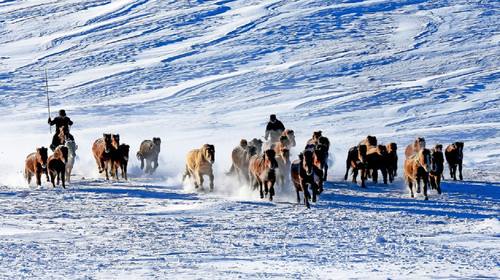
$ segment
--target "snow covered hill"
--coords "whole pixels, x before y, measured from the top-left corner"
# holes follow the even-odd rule
[[[499,60],[500,54],[499,5],[497,1],[443,1],[404,0],[328,1],[315,0],[277,1],[160,1],[102,0],[80,1],[0,1],[0,209],[0,278],[152,278],[175,274],[179,277],[254,278],[438,277],[499,277],[499,221],[500,105]],[[269,113],[276,113],[286,126],[295,129],[300,147],[319,128],[331,139],[333,163],[326,192],[310,212],[296,205],[292,189],[279,191],[276,203],[261,202],[254,193],[223,175],[230,165],[230,150],[243,138],[262,137]],[[367,191],[342,181],[346,150],[370,133],[382,142],[397,141],[401,150],[417,136],[424,136],[430,145],[464,140],[465,183],[444,182],[444,195],[431,194],[429,202],[409,198],[400,177],[392,186],[369,185]],[[24,158],[38,146],[50,144],[43,71],[48,69],[52,111],[65,108],[75,124],[71,129],[79,145],[74,180],[69,190],[52,190],[46,183],[41,191],[28,188],[22,176]],[[91,154],[91,143],[105,132],[120,133],[122,141],[131,145],[133,156],[141,140],[159,136],[163,141],[159,170],[152,179],[141,175],[136,159],[131,159],[131,182],[103,182]],[[216,194],[199,194],[180,180],[185,153],[208,142],[216,146]]]

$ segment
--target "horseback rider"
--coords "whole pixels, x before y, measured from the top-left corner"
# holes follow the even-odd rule
[[[285,128],[283,124],[280,120],[277,119],[275,114],[270,114],[270,119],[266,127],[265,136],[265,140],[269,140],[268,139],[270,135],[270,142],[273,143],[278,142],[281,135]]]
[[[61,126],[62,127],[64,131],[65,138],[74,141],[74,137],[69,133],[69,127],[74,124],[73,123],[70,118],[66,116],[66,113],[64,109],[60,109],[62,110],[59,110],[59,116],[53,119],[53,121],[49,116],[48,121],[49,126],[56,125],[56,130],[51,143],[50,148],[51,148],[53,152],[57,146],[61,144],[60,141],[59,135],[60,131]]]

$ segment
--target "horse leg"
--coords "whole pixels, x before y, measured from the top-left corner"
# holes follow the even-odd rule
[[[417,177],[416,184],[417,184],[417,188],[416,192],[419,193],[421,192],[421,184],[420,186],[421,182],[421,178]]]
[[[441,194],[441,189],[440,187],[441,179],[439,174],[437,177],[436,175],[436,187],[438,194]]]
[[[383,180],[384,184],[385,184],[389,183],[387,181],[387,170],[386,168],[382,168],[381,173],[382,171]]]
[[[311,184],[312,190],[312,202],[314,202],[314,204],[317,200],[318,188],[317,184],[313,181]]]
[[[378,182],[378,169],[373,169],[372,172],[372,179],[373,183],[377,184]]]
[[[410,192],[411,197],[414,198],[413,185],[412,181],[411,180],[410,178],[408,181],[408,185]]]
[[[462,172],[462,162],[459,162],[458,165],[459,174],[459,178],[462,182],[463,179]]]
[[[273,199],[274,194],[275,196],[274,186],[274,182],[272,181],[270,181],[268,182],[270,186],[269,187],[269,200],[272,201]]]
[[[145,160],[146,162],[144,171],[146,174],[150,173],[151,165],[151,163],[149,158],[146,158]]]
[[[327,174],[328,170],[328,166],[325,162],[324,168],[324,172],[323,181],[327,181]]]
[[[42,172],[44,172],[46,176],[47,182],[49,182],[49,178],[48,169],[47,168]]]
[[[66,188],[65,181],[65,170],[63,169],[60,173],[62,183],[62,187],[65,189]]]
[[[310,194],[309,192],[307,183],[303,180],[302,181],[302,189],[304,193],[304,203],[307,208],[310,208],[309,200],[310,198]]]
[[[203,185],[204,181],[203,174],[200,172],[198,172],[198,175],[197,175],[199,183],[200,189],[203,189]]]
[[[104,164],[104,168],[106,180],[109,180],[109,166],[108,161],[105,161]]]
[[[361,186],[362,188],[366,188],[366,181],[367,177],[366,175],[367,169],[363,168],[362,170],[361,168]]]
[[[154,165],[152,170],[151,175],[154,171],[155,172],[159,165],[158,163],[158,159],[156,156],[153,162]]]
[[[36,182],[37,186],[41,187],[41,171],[34,171],[36,172],[35,176],[36,174]]]
[[[299,205],[300,203],[300,193],[299,195],[300,192],[298,188],[296,187],[297,202]]]
[[[346,171],[344,176],[344,180],[347,180],[348,178],[348,174],[350,167],[350,162],[348,159],[346,162]]]
[[[51,184],[52,182],[53,188],[56,188],[55,182],[55,178],[56,176],[55,172],[51,171],[50,174]]]
[[[128,181],[127,171],[127,167],[128,163],[123,163],[122,166],[122,175],[126,181],[127,179]]]
[[[210,183],[209,182],[210,191],[212,192],[214,188],[214,176],[212,171],[209,175],[209,179]]]
[[[261,179],[257,179],[259,187],[260,193],[260,198],[262,199],[264,198],[263,185],[261,181],[259,180]]]
[[[427,200],[428,200],[427,189],[429,184],[428,180],[428,176],[424,176],[423,181],[424,185],[423,189],[424,199]]]
[[[144,168],[144,158],[141,154],[140,159],[141,163],[140,168],[142,171]]]
[[[355,168],[354,167],[352,177],[352,181],[353,183],[357,183],[357,180],[358,170],[359,169]]]

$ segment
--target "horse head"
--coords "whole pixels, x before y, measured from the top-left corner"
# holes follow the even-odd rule
[[[366,164],[367,146],[363,144],[359,144],[357,148],[358,148],[358,158],[362,164]]]
[[[274,169],[278,167],[278,164],[276,160],[276,153],[273,149],[269,149],[265,151],[263,155],[265,162],[266,166],[270,169]]]
[[[68,155],[72,155],[70,156],[75,157],[76,155],[76,151],[78,147],[77,147],[76,143],[72,140],[67,140],[65,143],[65,145],[68,149]]]
[[[250,141],[249,145],[256,147],[256,153],[259,154],[262,152],[262,148],[263,142],[261,139],[254,138]]]
[[[417,157],[418,162],[426,172],[429,172],[432,166],[431,165],[431,153],[429,149],[425,149],[424,147],[418,154],[418,159]]]
[[[160,152],[161,140],[159,137],[153,137],[154,150],[158,152]]]
[[[103,138],[105,146],[105,153],[109,153],[111,152],[112,144],[112,135],[110,134],[103,134]]]
[[[302,167],[305,171],[308,176],[311,176],[313,173],[313,151],[308,149],[306,150],[304,150],[302,154]]]
[[[457,147],[457,151],[459,160],[462,160],[463,158],[463,151],[464,143],[462,142],[455,142],[455,146]]]
[[[36,149],[36,159],[38,163],[40,163],[42,168],[45,169],[47,168],[47,163],[48,157],[47,148],[46,148],[42,146],[42,147]]]
[[[248,141],[245,139],[241,139],[240,142],[240,147],[245,148],[248,146]]]
[[[291,147],[295,147],[296,145],[294,130],[288,129],[289,130],[285,130],[285,133],[288,137],[289,138]]]
[[[64,162],[67,163],[68,161],[68,157],[69,151],[68,147],[60,145],[57,149],[59,149],[62,155]]]
[[[113,134],[112,137],[112,145],[116,148],[118,148],[120,144],[120,138],[119,134]]]
[[[422,137],[417,137],[415,141],[415,147],[417,151],[425,148],[426,144],[426,142],[424,138]]]
[[[121,155],[125,161],[128,161],[129,156],[130,146],[126,144],[122,144],[119,146],[119,150]]]
[[[373,146],[377,146],[378,142],[376,136],[374,136],[368,135],[366,139],[368,144],[368,145]]]
[[[392,142],[388,144],[388,151],[389,153],[396,152],[397,150],[397,144],[393,142]]]
[[[215,161],[215,149],[214,145],[208,144],[204,144],[202,148],[203,156],[205,160],[213,164]]]

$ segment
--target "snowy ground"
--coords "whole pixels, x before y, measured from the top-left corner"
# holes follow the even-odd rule
[[[500,111],[498,2],[494,1],[317,1],[103,1],[0,1],[0,134],[0,266],[0,278],[171,278],[175,272],[177,278],[361,278],[459,278],[484,277],[499,278],[500,232],[499,213]],[[286,125],[296,131],[300,148],[314,130],[322,129],[332,142],[333,163],[326,192],[310,211],[296,205],[291,187],[279,191],[274,203],[260,201],[256,194],[223,175],[230,165],[230,150],[243,138],[261,137],[269,113],[277,113]],[[376,135],[381,142],[397,141],[401,151],[415,136],[424,136],[429,144],[465,141],[465,182],[444,182],[444,195],[431,194],[429,201],[409,198],[400,177],[392,186],[369,185],[366,191],[341,180],[346,150],[368,134]],[[79,147],[73,182],[67,190],[28,187],[22,177],[24,157],[38,146],[49,144],[43,71],[48,69],[53,111],[64,107],[75,123],[72,129]],[[132,155],[130,182],[104,182],[98,174],[90,152],[91,143],[104,132],[120,133],[122,141],[131,145],[133,156],[141,140],[158,136],[163,139],[160,167],[153,179],[142,176]],[[185,152],[208,142],[216,146],[216,193],[198,193],[180,180]]]

